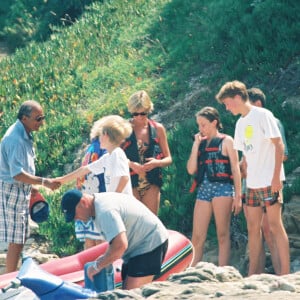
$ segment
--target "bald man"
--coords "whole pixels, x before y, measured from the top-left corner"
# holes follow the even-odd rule
[[[38,131],[43,124],[45,117],[42,107],[37,101],[29,100],[23,103],[19,110],[16,122],[8,128],[0,144],[0,241],[8,242],[8,250],[6,260],[6,272],[11,272],[16,270],[21,253],[26,240],[29,236],[29,202],[31,193],[32,185],[43,185],[53,190],[61,185],[52,179],[43,178],[35,175],[35,155],[32,131]]]

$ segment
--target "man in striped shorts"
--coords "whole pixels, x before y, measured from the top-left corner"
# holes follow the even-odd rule
[[[37,101],[30,100],[24,102],[21,106],[18,113],[17,120],[13,125],[9,127],[1,141],[0,148],[0,241],[8,242],[8,250],[6,258],[6,272],[11,272],[16,270],[20,256],[26,239],[29,235],[29,228],[28,224],[29,212],[29,203],[31,192],[32,184],[43,185],[51,189],[59,188],[60,184],[51,179],[35,176],[35,155],[32,132],[37,131],[43,124],[45,117],[41,106]]]

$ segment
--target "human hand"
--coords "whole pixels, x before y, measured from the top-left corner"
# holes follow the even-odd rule
[[[43,185],[52,190],[54,190],[58,189],[61,185],[61,183],[55,179],[44,178],[43,181]]]
[[[130,164],[130,168],[137,174],[141,175],[141,176],[146,174],[144,174],[145,172],[143,167],[144,166],[136,162],[131,162]]]
[[[143,170],[146,172],[148,172],[155,168],[160,167],[160,165],[159,165],[161,161],[162,160],[158,160],[152,157],[148,158],[146,158],[146,162],[143,166]]]
[[[234,196],[234,198],[232,204],[232,211],[235,216],[239,214],[240,213],[242,209],[242,205],[241,196]]]
[[[88,278],[92,281],[94,281],[94,276],[100,272],[102,268],[99,267],[99,262],[101,262],[103,258],[103,255],[99,257],[88,267],[87,272]]]
[[[271,184],[271,189],[272,193],[275,193],[280,191],[280,189],[281,191],[283,187],[282,183],[279,178],[273,178]]]
[[[58,182],[62,185],[65,183],[64,178],[62,175],[61,177],[57,177],[53,179],[55,182]]]
[[[31,195],[34,196],[35,196],[35,193],[36,195],[39,191],[38,188],[37,188],[34,186],[32,186],[31,191]]]
[[[90,266],[89,266],[87,270],[87,272],[88,278],[92,281],[94,281],[94,277],[97,273],[98,274],[99,271],[97,271],[94,265],[94,264]],[[95,262],[96,264],[96,261]]]
[[[201,143],[202,137],[201,133],[199,132],[195,134],[194,137],[194,144],[200,145],[199,144]]]

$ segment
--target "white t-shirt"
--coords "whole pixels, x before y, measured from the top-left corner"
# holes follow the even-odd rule
[[[235,130],[234,141],[234,148],[243,152],[243,154],[246,158],[247,164],[247,188],[263,188],[271,185],[274,172],[275,162],[275,147],[271,140],[273,138],[281,137],[276,120],[272,113],[266,109],[258,107],[251,107],[250,111],[246,116],[242,117],[237,121]],[[283,165],[282,166],[280,176],[281,181],[285,180]]]
[[[123,193],[132,195],[132,188],[129,169],[128,160],[124,151],[119,147],[117,147],[110,153],[105,154],[96,161],[86,166],[92,173],[96,174],[104,173],[104,178],[106,190],[108,192],[115,192],[120,180],[120,176],[128,176],[129,180],[126,185],[122,192]]]

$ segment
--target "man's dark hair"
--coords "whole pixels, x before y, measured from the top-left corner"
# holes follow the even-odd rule
[[[261,101],[262,107],[266,108],[266,97],[264,93],[258,88],[251,88],[247,90],[250,102],[254,103],[255,102],[259,100]]]

